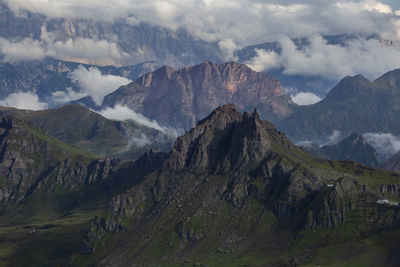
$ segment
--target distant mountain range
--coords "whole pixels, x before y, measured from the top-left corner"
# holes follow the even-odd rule
[[[277,124],[279,128],[287,134],[290,139],[297,142],[306,140],[313,141],[325,141],[331,135],[334,130],[340,131],[343,136],[347,136],[354,132],[364,133],[369,132],[384,132],[396,135],[400,134],[400,89],[400,70],[395,70],[389,72],[372,82],[361,75],[344,78],[337,86],[333,88],[323,100],[313,105],[297,107],[290,116]]]
[[[197,121],[219,106],[226,103],[235,103],[240,110],[251,110],[257,107],[261,117],[273,121],[287,117],[291,112],[293,104],[289,97],[285,95],[279,82],[269,75],[253,71],[245,65],[232,62],[219,64],[206,61],[198,65],[177,70],[166,66],[140,77],[130,84],[122,87],[104,98],[103,106],[125,105],[139,113],[164,125],[177,128],[189,129],[196,125]]]

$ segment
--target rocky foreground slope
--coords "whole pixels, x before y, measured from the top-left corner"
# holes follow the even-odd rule
[[[130,175],[136,184],[113,198],[106,214],[96,217],[86,238],[82,250],[87,255],[76,255],[70,259],[77,265],[136,266],[294,266],[301,264],[322,265],[350,263],[372,266],[383,263],[388,266],[397,266],[400,262],[396,248],[400,243],[400,218],[399,207],[394,204],[400,200],[399,191],[400,178],[399,174],[377,170],[358,163],[342,161],[336,162],[317,159],[289,142],[283,133],[276,130],[271,123],[260,120],[258,112],[241,114],[233,105],[225,105],[198,123],[196,127],[177,139],[174,148],[167,157],[155,158],[160,154],[147,155],[141,162],[149,162],[147,175]],[[393,206],[377,204],[379,199],[387,199]]]
[[[235,103],[239,110],[245,110],[250,111],[255,107],[259,110],[260,116],[265,119],[274,120],[287,117],[291,112],[292,101],[282,92],[282,87],[278,81],[267,74],[253,71],[245,65],[232,62],[220,64],[205,62],[198,65],[177,70],[165,66],[154,72],[149,73],[137,79],[129,85],[125,86],[106,96],[103,102],[103,106],[125,105],[149,118],[157,121],[162,124],[176,128],[190,129],[195,126],[197,120],[205,117],[217,107],[226,103]]]

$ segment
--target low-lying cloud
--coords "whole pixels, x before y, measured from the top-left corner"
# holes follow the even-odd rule
[[[48,107],[47,103],[44,103],[40,101],[38,96],[34,93],[30,92],[16,92],[18,93],[13,93],[9,95],[4,99],[0,101],[0,106],[19,108],[17,109],[39,110],[42,110],[48,108]]]
[[[98,112],[100,114],[104,117],[108,119],[116,120],[121,121],[128,120],[132,120],[142,125],[159,131],[165,134],[170,136],[177,137],[180,131],[172,128],[160,126],[157,121],[151,120],[129,108],[127,106],[117,105],[113,107],[108,107]]]
[[[342,137],[341,131],[340,131],[336,129],[334,129],[331,134],[328,138],[329,144],[337,144],[341,139],[341,135]]]
[[[116,90],[121,86],[129,84],[132,81],[124,77],[112,75],[103,75],[100,70],[94,67],[91,67],[88,69],[81,65],[78,68],[71,72],[70,77],[72,81],[78,84],[81,89],[80,95],[86,95],[90,96],[97,106],[101,105],[103,100],[106,95]],[[63,96],[61,92],[56,94],[61,95],[66,98],[71,97],[76,97],[77,95],[71,92],[67,92]]]
[[[282,50],[280,54],[274,51],[256,50],[257,56],[251,59],[247,64],[252,68],[258,71],[266,71],[278,68],[282,68],[284,74],[291,75],[318,76],[332,80],[340,79],[348,75],[362,74],[370,79],[374,79],[386,72],[393,69],[400,68],[400,46],[395,43],[390,46],[383,44],[378,40],[374,39],[357,39],[349,40],[342,45],[337,45],[329,44],[320,36],[314,36],[309,39],[310,43],[303,48],[298,48],[290,38],[286,37],[281,37],[279,41]]]
[[[392,135],[393,134],[387,133],[366,133],[364,134],[363,135],[364,139],[372,146],[373,146],[378,153],[378,154],[382,155],[386,155],[390,156],[400,151],[400,137]]]
[[[309,105],[314,104],[322,100],[320,97],[310,92],[301,92],[291,96],[293,102],[299,105]]]

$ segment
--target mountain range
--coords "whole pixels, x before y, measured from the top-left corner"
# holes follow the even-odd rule
[[[399,85],[400,75],[400,70],[393,70],[383,75],[379,78],[372,82],[361,75],[345,77],[337,86],[333,88],[323,100],[313,105],[303,106],[298,107],[292,114],[282,121],[277,123],[278,128],[285,132],[292,141],[302,141],[306,140],[319,142],[327,140],[334,130],[340,131],[343,136],[347,136],[354,132],[364,133],[371,132],[378,132],[391,133],[395,135],[400,134],[399,114],[400,89]]]

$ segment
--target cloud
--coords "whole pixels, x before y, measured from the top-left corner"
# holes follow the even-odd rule
[[[47,56],[59,59],[68,60],[80,61],[83,63],[98,63],[100,64],[113,63],[119,60],[122,56],[126,56],[126,54],[120,51],[116,43],[105,40],[99,40],[77,37],[73,39],[71,38],[64,41],[56,40],[55,34],[47,31],[46,26],[41,26],[41,33],[40,40],[36,40],[29,38],[9,40],[0,37],[0,52],[3,56],[5,61],[16,60],[33,60],[42,59]]]
[[[392,155],[400,151],[400,137],[392,135],[393,134],[387,133],[364,133],[363,137],[370,145],[374,147],[378,154],[383,155]]]
[[[9,95],[4,99],[0,101],[0,106],[12,107],[20,109],[37,110],[42,110],[47,108],[48,106],[47,104],[39,101],[39,97],[35,94],[30,92],[25,93],[23,92],[19,92],[17,93],[13,93]]]
[[[282,36],[279,41],[282,50],[280,54],[271,51],[257,50],[257,56],[251,59],[247,64],[252,68],[258,71],[266,71],[276,68],[282,68],[284,74],[291,75],[318,76],[331,80],[341,79],[347,75],[351,75],[362,74],[370,79],[374,79],[386,72],[400,67],[400,46],[396,44],[389,46],[382,44],[379,40],[373,39],[353,39],[346,42],[342,45],[335,45],[329,44],[320,36],[314,36],[309,39],[309,44],[302,48],[298,48],[290,38]]]
[[[66,103],[72,101],[77,100],[86,96],[87,96],[87,93],[83,92],[78,92],[74,91],[71,87],[67,87],[65,91],[57,91],[52,93],[51,101],[57,104]]]
[[[306,36],[318,33],[330,34],[345,33],[362,33],[366,34],[381,33],[390,36],[396,37],[398,27],[395,22],[399,18],[389,5],[376,0],[344,0],[340,1],[310,0],[215,0],[158,0],[152,1],[130,0],[50,0],[46,1],[30,0],[5,0],[9,7],[18,14],[23,14],[25,10],[46,15],[51,18],[91,19],[97,21],[110,22],[124,19],[132,23],[144,22],[174,30],[184,27],[197,38],[211,42],[217,42],[230,39],[242,46],[267,41],[274,41],[280,33],[291,38],[301,36]]]
[[[81,65],[71,73],[70,77],[73,81],[78,84],[81,89],[80,95],[88,95],[92,98],[96,105],[100,106],[103,100],[104,96],[118,89],[120,86],[125,85],[132,81],[123,77],[111,75],[103,75],[100,70],[94,67],[87,69]],[[76,94],[67,91],[65,95],[61,93],[57,93],[61,99],[63,96],[66,100],[69,97],[76,97]]]
[[[340,141],[341,137],[341,131],[340,131],[336,129],[334,130],[333,130],[331,135],[328,137],[329,143],[330,144],[336,144]]]
[[[219,48],[223,55],[224,60],[232,60],[236,61],[237,59],[238,58],[234,57],[234,52],[239,49],[239,46],[231,39],[224,39],[218,43]]]
[[[299,105],[309,105],[314,104],[322,100],[320,97],[312,93],[308,92],[301,92],[297,94],[292,96],[291,97],[293,102]]]
[[[46,53],[42,47],[42,45],[40,41],[35,40],[28,38],[22,40],[18,42],[13,42],[6,39],[0,37],[0,51],[4,56],[3,60],[7,61],[14,60],[30,60],[41,59],[45,57]]]
[[[98,112],[99,114],[108,119],[116,120],[121,121],[128,120],[132,120],[142,125],[159,131],[165,134],[170,136],[177,137],[181,132],[178,130],[167,127],[163,127],[159,125],[157,121],[149,119],[139,113],[137,113],[126,106],[117,105],[112,108],[108,107]]]
[[[153,143],[152,142],[147,136],[142,133],[141,133],[137,136],[132,136],[129,138],[127,147],[123,150],[127,151],[133,147],[133,146],[136,147],[141,148],[149,145]]]

